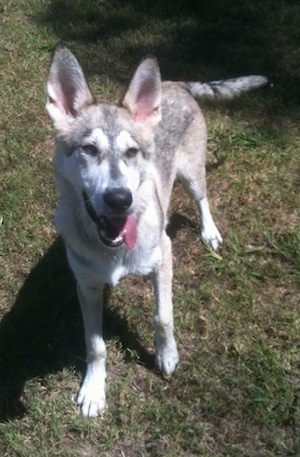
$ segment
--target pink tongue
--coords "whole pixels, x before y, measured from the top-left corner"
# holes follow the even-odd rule
[[[129,250],[135,247],[137,236],[137,228],[135,218],[131,215],[129,215],[127,219],[124,227],[125,231],[124,240]]]
[[[119,230],[119,232],[124,231],[124,239],[126,246],[127,244],[128,249],[132,249],[135,246],[137,237],[137,228],[135,218],[131,215],[130,214],[127,218],[121,217],[114,217],[108,218],[111,224]]]

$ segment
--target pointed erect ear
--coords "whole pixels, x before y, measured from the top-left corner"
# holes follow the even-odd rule
[[[53,121],[59,121],[66,117],[76,117],[80,110],[84,107],[95,102],[87,84],[82,68],[75,57],[67,47],[59,45],[54,52],[47,84],[47,93],[48,97],[46,107],[49,115]]]
[[[161,120],[161,78],[158,64],[155,58],[149,57],[142,61],[136,70],[129,84],[128,88],[122,101],[122,106],[126,108],[130,113],[135,121],[139,123],[143,123],[153,127]]]

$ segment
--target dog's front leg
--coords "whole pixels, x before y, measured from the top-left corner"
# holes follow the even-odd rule
[[[160,268],[155,271],[152,275],[156,304],[154,319],[154,326],[155,332],[154,336],[155,348],[155,359],[157,367],[166,375],[170,375],[175,369],[178,363],[179,359],[178,353],[173,331],[173,314],[172,291],[172,262],[171,241],[165,232],[162,241],[162,263]]]
[[[92,287],[80,284],[77,284],[77,291],[82,313],[84,326],[87,358],[87,368],[84,380],[77,396],[77,402],[81,409],[83,416],[91,418],[96,417],[104,411],[106,403],[105,390],[106,367],[105,369],[106,351],[105,344],[103,340],[102,331],[102,312],[103,292],[104,284],[97,284],[97,287]]]

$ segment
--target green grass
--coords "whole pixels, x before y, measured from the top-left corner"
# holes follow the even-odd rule
[[[300,49],[298,43],[300,5],[292,1],[235,1],[230,0],[159,2],[106,0],[78,1],[11,0],[0,6],[0,78],[1,84],[0,141],[0,454],[4,457],[78,456],[221,457],[300,456],[300,346],[300,282],[299,125]],[[56,200],[52,159],[54,146],[52,131],[44,110],[45,86],[52,48],[60,39],[71,45],[85,68],[93,89],[100,100],[113,103],[119,86],[126,81],[134,66],[144,54],[154,53],[158,57],[164,79],[216,79],[254,73],[274,74],[274,86],[248,95],[231,103],[202,105],[209,129],[208,186],[213,215],[225,239],[224,248],[215,255],[200,242],[196,224],[195,208],[177,184],[172,202],[170,235],[173,239],[175,324],[181,360],[177,371],[170,380],[160,376],[153,367],[152,321],[153,299],[149,279],[128,278],[117,288],[107,292],[105,312],[105,335],[108,351],[108,409],[103,418],[89,421],[82,418],[74,401],[84,367],[85,353],[81,318],[72,277],[67,265],[62,244],[51,226]]]

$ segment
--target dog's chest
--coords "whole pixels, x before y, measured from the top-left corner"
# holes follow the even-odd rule
[[[101,252],[97,251],[92,251],[81,246],[80,252],[75,252],[67,245],[67,250],[69,263],[77,278],[85,277],[90,284],[95,284],[100,281],[114,286],[118,284],[121,279],[128,275],[136,275],[140,276],[149,274],[160,266],[162,256],[160,246],[151,247],[148,243],[138,244],[132,251],[121,249],[115,252],[109,250]]]
[[[141,276],[148,275],[160,266],[162,257],[161,252],[160,246],[156,246],[155,248],[147,249],[147,246],[143,245],[142,247],[137,246],[133,251],[129,252],[127,251],[125,255],[118,260],[108,268],[106,270],[106,282],[116,285],[121,279],[128,275],[134,275]],[[103,274],[103,270],[101,273]]]

